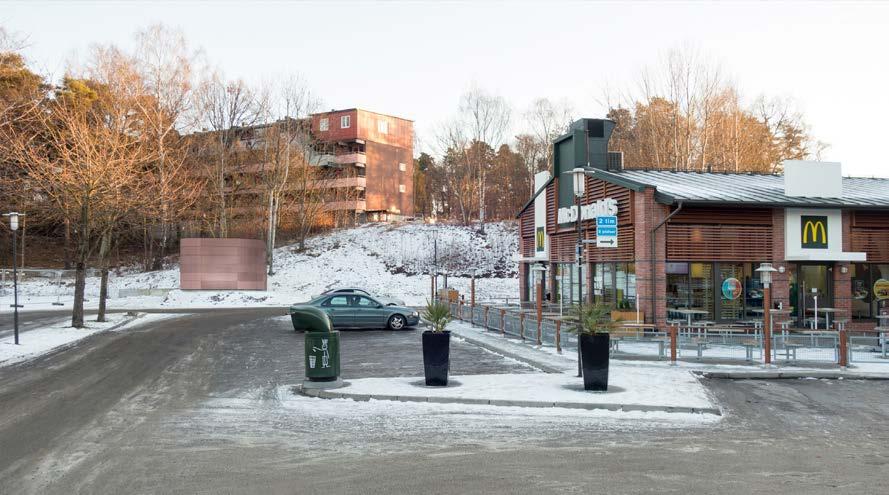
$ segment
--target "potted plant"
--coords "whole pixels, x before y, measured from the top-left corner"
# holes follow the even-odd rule
[[[635,321],[637,317],[637,313],[635,311],[633,306],[628,299],[622,299],[616,303],[616,307],[611,312],[611,319],[615,321]]]
[[[608,384],[609,356],[610,352],[610,332],[619,326],[618,321],[611,318],[611,306],[602,304],[584,306],[574,315],[578,320],[578,324],[569,330],[578,333],[578,341],[580,346],[584,386],[584,390],[606,391]]]
[[[429,324],[431,329],[423,332],[422,339],[425,380],[426,386],[446,386],[448,381],[449,365],[449,348],[450,332],[446,330],[446,326],[452,319],[448,305],[439,301],[428,301],[422,316]]]

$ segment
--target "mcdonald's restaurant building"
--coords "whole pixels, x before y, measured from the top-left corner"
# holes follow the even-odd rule
[[[583,119],[573,123],[568,133],[554,140],[554,167],[535,176],[535,194],[517,215],[520,221],[520,296],[524,303],[534,306],[539,293],[550,312],[583,299],[584,303],[603,302],[638,314],[662,329],[669,319],[684,320],[691,309],[695,318],[721,323],[743,322],[763,317],[763,287],[756,269],[766,261],[776,267],[771,286],[774,307],[791,311],[788,317],[799,327],[811,325],[814,318],[845,321],[850,330],[874,329],[878,315],[889,314],[889,179],[842,177],[840,163],[785,161],[783,175],[623,170],[619,154],[607,151],[613,124],[610,120]],[[584,187],[578,214],[572,170],[584,167]],[[816,307],[831,310],[830,316],[815,312]]]

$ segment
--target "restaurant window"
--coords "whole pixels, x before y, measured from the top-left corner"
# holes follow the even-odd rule
[[[636,288],[635,267],[634,263],[596,263],[594,267],[593,287],[594,303],[611,304],[617,308],[628,309],[635,308],[636,300]]]
[[[555,297],[554,302],[567,306],[568,305],[576,304],[578,299],[578,290],[581,289],[584,300],[588,297],[588,284],[582,282],[584,270],[575,263],[557,263],[553,265],[554,271],[554,276],[553,280],[555,284],[553,293]]]
[[[747,275],[745,268],[749,269],[749,265],[738,263],[719,263],[716,271],[717,275],[717,284],[718,302],[717,319],[722,320],[739,320],[744,318],[745,314],[744,310],[746,296],[744,288],[748,273]]]
[[[745,314],[746,318],[761,318],[763,315],[762,311],[764,300],[764,288],[761,281],[760,273],[755,271],[762,263],[749,264],[744,264],[744,294]]]
[[[852,283],[852,317],[856,319],[869,319],[881,314],[889,314],[889,264],[871,264],[853,263],[851,267]]]
[[[693,314],[693,319],[724,321],[734,321],[762,318],[763,293],[759,275],[755,270],[760,264],[756,263],[673,263],[667,262],[666,267],[667,289],[667,308],[671,319],[685,319],[688,315],[677,310],[695,310],[701,312]]]
[[[708,312],[701,317],[712,320],[714,316],[714,302],[713,265],[710,263],[691,263],[689,271],[689,307]]]

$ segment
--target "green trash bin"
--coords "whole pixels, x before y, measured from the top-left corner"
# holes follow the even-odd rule
[[[339,344],[339,332],[335,331],[330,333],[312,332],[307,332],[305,336],[305,372],[307,380],[322,382],[336,381],[340,373]]]
[[[293,306],[289,309],[295,330],[305,330],[304,344],[305,370],[306,379],[303,383],[303,388],[334,388],[342,385],[342,381],[339,377],[340,373],[339,332],[333,330],[329,317],[323,310],[310,306]]]

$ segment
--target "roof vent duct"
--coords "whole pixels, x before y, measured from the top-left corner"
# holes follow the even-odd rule
[[[608,144],[616,123],[609,119],[595,119],[585,118],[574,122],[570,125],[569,132],[576,131],[583,131],[586,137],[586,160],[582,160],[582,163],[578,163],[579,166],[589,166],[597,169],[608,170],[614,168],[615,159],[611,159],[612,166],[609,168]]]

